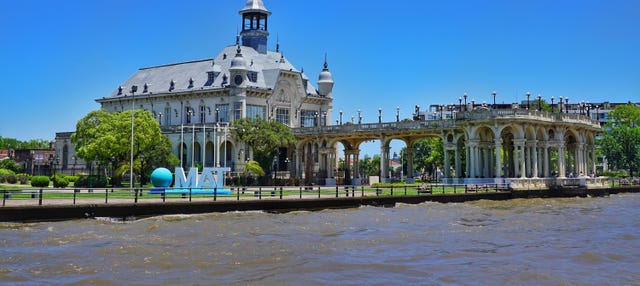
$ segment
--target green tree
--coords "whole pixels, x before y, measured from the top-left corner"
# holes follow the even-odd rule
[[[435,137],[433,138],[427,138],[416,141],[413,145],[414,149],[413,154],[413,165],[415,170],[429,174],[434,175],[437,167],[443,167],[444,157],[444,150],[441,138]],[[404,170],[406,170],[407,163],[406,148],[401,149]]]
[[[77,122],[75,133],[70,137],[76,148],[77,156],[87,161],[96,161],[106,165],[113,161],[114,177],[114,182],[120,182],[122,175],[130,170],[131,134],[131,111],[109,113],[101,110],[91,112]],[[134,159],[133,171],[139,174],[149,173],[154,167],[169,167],[177,165],[178,160],[171,152],[171,141],[162,134],[158,123],[149,111],[143,110],[135,110],[134,145],[133,151]],[[140,160],[143,154],[144,161]]]
[[[615,169],[625,169],[629,170],[629,175],[633,176],[640,164],[640,107],[634,105],[630,103],[618,106],[609,113],[611,120],[605,125],[605,129],[601,135],[601,137],[598,141],[598,149],[607,159],[609,166]]]
[[[263,170],[271,170],[273,159],[278,153],[278,148],[291,146],[295,144],[296,140],[290,128],[285,125],[275,121],[266,121],[259,118],[245,118],[236,120],[232,124],[232,136],[239,140],[247,143],[253,151],[254,157],[253,159],[259,163]]]
[[[14,150],[25,149],[50,149],[50,143],[48,140],[40,139],[34,139],[27,141],[21,141],[14,138],[8,138],[0,136],[0,149],[8,149],[10,148]]]
[[[362,173],[371,176],[376,176],[380,175],[380,155],[377,154],[372,157],[369,157],[369,155],[365,155],[363,159],[358,162],[360,162],[360,166],[359,168]]]

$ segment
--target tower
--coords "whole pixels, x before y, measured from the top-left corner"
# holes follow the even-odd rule
[[[242,17],[242,30],[240,34],[242,37],[242,45],[244,46],[251,47],[261,54],[267,54],[268,24],[268,17],[272,13],[265,8],[262,0],[247,0],[245,7],[241,10],[239,12]]]

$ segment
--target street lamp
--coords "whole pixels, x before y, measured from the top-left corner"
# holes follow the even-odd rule
[[[399,106],[397,106],[396,111],[396,122],[399,122],[399,110],[400,110]]]
[[[358,124],[361,124],[362,120],[361,111],[362,110],[358,109]]]
[[[188,113],[190,120],[192,124],[192,137],[191,162],[192,163],[191,165],[192,169],[194,166],[195,160],[195,139],[195,120],[193,120],[194,110],[190,108],[187,113]]]
[[[528,92],[526,93],[527,101],[527,110],[531,109],[530,108],[530,92]]]
[[[131,118],[131,136],[130,157],[130,190],[132,190],[134,186],[133,185],[133,162],[134,156],[133,152],[134,148],[134,122],[135,100],[135,92],[137,92],[137,87],[138,86],[135,85],[131,86],[132,101]]]
[[[458,100],[459,102],[459,110],[462,111],[462,99],[460,96]]]
[[[553,114],[554,108],[554,98],[552,95],[550,99],[551,101],[551,111]]]
[[[73,165],[72,171],[72,175],[75,176],[75,169],[77,158],[74,154],[72,157],[72,158],[74,162]]]
[[[464,100],[465,112],[467,109],[467,95],[466,91],[463,95]]]
[[[443,113],[444,105],[440,105],[440,120],[444,119],[443,118]]]
[[[563,97],[561,96],[559,96],[559,113],[560,113],[564,112],[562,111],[563,109],[562,110],[563,102]]]
[[[471,110],[473,111],[475,104],[475,99],[472,99],[471,102]]]
[[[568,102],[569,102],[569,98],[567,97],[565,97],[565,111],[568,115],[569,112],[568,111],[569,107]]]
[[[381,123],[381,115],[382,109],[380,108],[378,108],[378,115],[379,123]]]
[[[115,158],[113,155],[111,158],[111,179],[112,187],[114,187],[114,183],[113,179],[114,175],[114,170]]]
[[[539,93],[537,97],[538,101],[538,111],[541,111],[541,96]]]
[[[497,95],[496,91],[493,91],[492,96],[493,94],[493,107],[495,110],[496,106],[496,95]]]
[[[216,116],[216,122],[220,122],[219,117],[219,107],[217,107],[215,108]]]
[[[323,113],[322,125],[325,126],[327,125],[327,113],[325,110]]]
[[[339,112],[339,119],[340,117],[339,121],[339,125],[343,125],[342,124],[343,111],[341,109]]]

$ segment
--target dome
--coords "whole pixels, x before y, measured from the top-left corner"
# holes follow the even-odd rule
[[[329,69],[324,69],[321,73],[320,71],[318,82],[333,82],[332,75],[328,70]]]
[[[238,51],[236,55],[232,60],[230,66],[230,70],[246,70],[247,68],[247,63],[245,59],[243,57],[241,53],[240,47],[238,45]]]

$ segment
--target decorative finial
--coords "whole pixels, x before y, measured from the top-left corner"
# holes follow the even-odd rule
[[[279,53],[279,47],[280,49],[279,40],[279,36],[277,36],[276,49],[276,53]]]
[[[281,55],[280,62],[281,63],[285,63],[284,56],[283,52]]]
[[[324,66],[324,70],[328,70],[327,55],[327,53],[325,53]]]

